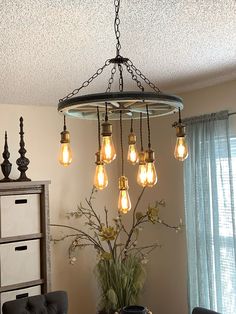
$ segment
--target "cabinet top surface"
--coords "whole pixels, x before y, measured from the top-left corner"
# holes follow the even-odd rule
[[[20,188],[18,189],[27,188],[32,188],[37,186],[48,185],[52,182],[48,180],[45,181],[33,181],[15,182],[0,182],[0,191],[2,190],[11,189],[15,189]]]

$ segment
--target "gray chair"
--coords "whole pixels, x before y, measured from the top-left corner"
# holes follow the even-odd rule
[[[217,312],[215,312],[215,311],[200,307],[195,307],[192,312],[192,314],[221,314]]]
[[[6,302],[3,304],[2,311],[3,314],[26,314],[30,313],[37,314],[67,314],[68,308],[68,302],[67,293],[63,291],[55,291],[44,295],[40,295],[28,297]]]

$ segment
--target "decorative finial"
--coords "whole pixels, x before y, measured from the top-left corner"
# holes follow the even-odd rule
[[[29,163],[30,163],[29,159],[25,157],[26,152],[24,139],[23,124],[23,117],[20,117],[20,133],[19,131],[20,137],[20,148],[18,152],[19,152],[20,156],[16,161],[16,163],[20,172],[20,177],[15,181],[32,181],[26,176],[26,172],[28,168]]]
[[[1,165],[2,172],[4,176],[4,178],[0,180],[0,182],[9,182],[13,181],[13,180],[9,178],[10,173],[12,168],[12,165],[9,160],[10,156],[9,149],[8,151],[7,135],[7,131],[5,131],[5,139],[4,150],[2,154],[4,160],[2,164]]]

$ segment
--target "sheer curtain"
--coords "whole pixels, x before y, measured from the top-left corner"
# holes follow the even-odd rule
[[[202,306],[226,314],[236,313],[236,211],[235,202],[236,174],[233,175],[232,163],[236,163],[236,138],[229,138],[229,129],[228,112],[224,111],[217,113],[191,118],[184,121],[187,127],[187,139],[189,147],[189,157],[184,163],[184,184],[188,263],[188,276],[189,308],[190,312],[194,306]]]

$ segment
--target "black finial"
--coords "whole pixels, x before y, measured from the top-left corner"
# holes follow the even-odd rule
[[[18,152],[19,152],[20,156],[16,161],[16,163],[20,172],[20,177],[15,181],[31,181],[31,179],[27,178],[26,173],[28,166],[30,162],[28,158],[25,157],[26,152],[24,139],[23,124],[23,117],[20,117],[20,133],[19,131],[20,137],[20,148]]]
[[[12,165],[9,160],[10,156],[9,149],[8,151],[7,135],[7,131],[5,131],[5,139],[4,150],[2,154],[4,160],[2,164],[1,165],[2,172],[4,176],[4,178],[0,180],[0,182],[9,182],[13,181],[13,180],[9,178],[10,173],[12,168]]]

